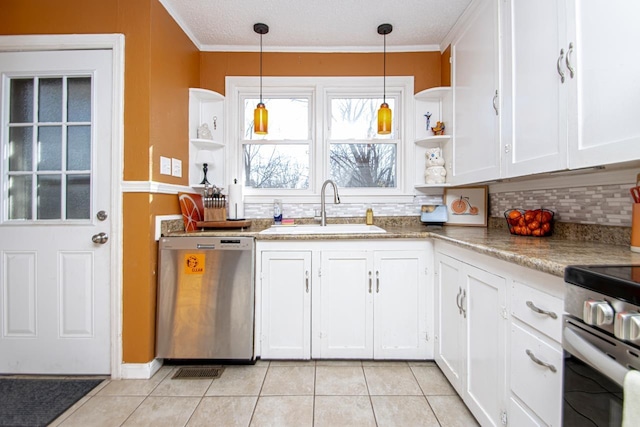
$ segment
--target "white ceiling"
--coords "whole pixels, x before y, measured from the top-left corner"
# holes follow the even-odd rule
[[[263,51],[306,52],[371,52],[382,51],[383,37],[377,33],[378,24],[389,23],[393,25],[393,31],[387,37],[387,51],[420,51],[439,50],[442,41],[472,0],[235,0],[159,0],[201,51],[259,51],[259,35],[253,31],[253,25],[259,21],[269,26],[269,32],[263,36]]]

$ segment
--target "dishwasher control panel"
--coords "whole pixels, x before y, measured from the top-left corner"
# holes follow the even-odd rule
[[[177,249],[196,250],[253,250],[254,244],[254,237],[164,237],[160,239],[160,249],[164,250],[168,249],[173,250]]]

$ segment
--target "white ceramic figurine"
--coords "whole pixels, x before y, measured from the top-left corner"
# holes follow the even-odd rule
[[[444,166],[445,162],[444,158],[442,156],[442,152],[441,148],[428,148],[426,154],[425,184],[441,184],[445,182],[447,172]]]

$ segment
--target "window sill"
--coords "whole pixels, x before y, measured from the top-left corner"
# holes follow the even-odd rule
[[[341,203],[348,204],[357,204],[364,203],[368,204],[375,203],[401,203],[406,204],[413,203],[415,195],[411,194],[389,195],[341,195],[340,196]],[[264,204],[273,203],[274,198],[280,199],[285,203],[314,204],[312,203],[320,204],[320,195],[245,195],[244,199],[244,203]],[[327,202],[333,201],[333,193],[329,191],[326,195]]]

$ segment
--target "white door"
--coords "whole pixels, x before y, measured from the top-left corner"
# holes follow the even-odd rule
[[[320,319],[320,331],[314,330],[314,334],[319,333],[320,337],[320,358],[360,358],[369,359],[373,357],[373,303],[374,281],[372,269],[372,253],[365,251],[323,251],[321,255],[321,268],[319,296],[319,302],[314,301],[313,306],[314,311],[319,309]]]
[[[87,374],[108,374],[110,370],[110,244],[108,240],[111,221],[110,179],[111,175],[112,54],[110,50],[0,53],[0,107],[2,159],[0,163],[2,212],[0,223],[0,373]]]
[[[375,280],[374,303],[374,359],[426,359],[427,349],[426,331],[428,323],[426,314],[427,296],[426,255],[425,251],[375,251],[374,256],[374,274]]]
[[[261,354],[262,358],[310,359],[311,353],[311,251],[292,252],[266,251],[262,253],[261,267],[262,289],[262,331]]]

